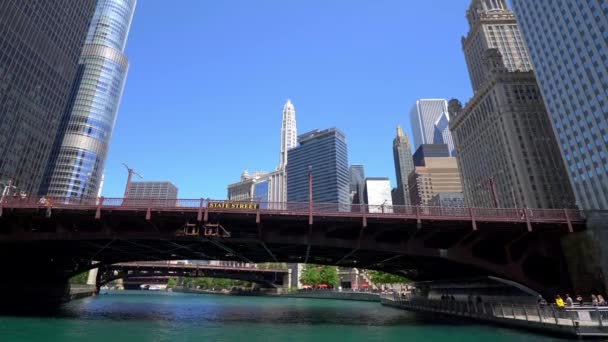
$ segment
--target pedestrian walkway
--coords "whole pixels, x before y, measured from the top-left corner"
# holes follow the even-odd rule
[[[381,304],[412,311],[431,313],[437,313],[476,320],[518,328],[534,330],[541,332],[562,335],[572,337],[608,337],[608,307],[579,306],[563,309],[557,309],[552,306],[543,306],[524,304],[513,304],[457,301],[453,300],[433,300],[417,297],[403,296],[391,293],[381,295]]]

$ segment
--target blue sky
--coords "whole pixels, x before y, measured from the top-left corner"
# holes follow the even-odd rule
[[[181,0],[172,2],[139,0],[126,50],[131,65],[105,169],[104,197],[121,197],[127,174],[121,163],[126,162],[148,180],[170,180],[179,187],[179,198],[226,198],[226,184],[238,181],[242,170],[272,170],[278,162],[282,104],[289,98],[295,105],[299,134],[317,128],[337,127],[348,136],[349,163],[364,163],[367,176],[387,176],[395,183],[392,144],[396,125],[400,124],[409,132],[409,110],[417,98],[458,98],[465,103],[472,93],[460,41],[469,29],[464,15],[470,0],[225,0]]]

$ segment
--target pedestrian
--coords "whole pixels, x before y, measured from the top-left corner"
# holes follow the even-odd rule
[[[598,300],[598,305],[601,306],[605,306],[606,304],[606,302],[601,294],[598,294],[597,298]]]
[[[576,297],[576,302],[580,305],[578,306],[583,306],[583,299],[581,295],[579,293]]]
[[[596,295],[595,294],[591,294],[592,304],[594,306],[598,306],[598,299]]]
[[[564,306],[564,301],[560,295],[557,295],[555,301],[555,303],[558,309],[563,309],[565,305]]]
[[[572,307],[574,303],[572,298],[571,298],[569,294],[566,294],[566,307]]]
[[[546,305],[547,303],[547,302],[542,295],[539,294],[537,301],[537,304],[540,305]]]

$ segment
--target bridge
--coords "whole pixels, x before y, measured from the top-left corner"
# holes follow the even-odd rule
[[[201,264],[197,263],[191,264],[163,262],[133,262],[129,263],[123,263],[101,266],[97,278],[97,285],[102,286],[110,282],[119,279],[123,279],[126,283],[130,280],[145,281],[145,279],[164,279],[166,285],[166,280],[171,277],[199,277],[222,278],[247,281],[259,284],[266,287],[281,287],[288,284],[288,270],[284,269],[265,269],[252,266],[239,266],[219,265]]]
[[[510,208],[465,208],[353,205],[314,203],[269,203],[216,201],[204,199],[166,200],[142,200],[111,198],[80,199],[64,198],[7,198],[0,206],[0,264],[5,272],[13,275],[24,284],[0,284],[0,293],[9,294],[19,291],[30,298],[59,299],[66,290],[66,278],[91,268],[94,260],[106,265],[136,261],[193,260],[228,260],[251,263],[268,262],[292,262],[325,264],[378,270],[406,276],[416,280],[450,279],[468,276],[491,275],[512,280],[548,295],[557,289],[569,289],[570,283],[560,241],[561,237],[586,229],[583,212],[568,209],[556,210]]]

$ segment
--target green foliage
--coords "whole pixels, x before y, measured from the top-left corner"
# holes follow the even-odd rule
[[[315,286],[321,284],[325,284],[330,285],[336,287],[339,283],[339,278],[337,272],[337,268],[334,266],[326,266],[322,265],[306,264],[302,270],[301,279],[301,284],[311,285]]]
[[[85,271],[85,272],[78,274],[70,278],[70,283],[73,284],[83,285],[86,284],[88,277],[89,271]]]
[[[249,287],[252,285],[248,282],[244,281],[227,279],[215,278],[210,278],[202,277],[200,278],[182,278],[182,285],[185,287],[194,288],[198,287],[202,289],[213,289],[211,288],[220,289],[230,289],[233,287]]]
[[[405,283],[409,283],[410,281],[409,279],[401,276],[387,273],[378,271],[372,271],[368,271],[371,281],[376,284],[386,284]]]
[[[172,288],[176,287],[177,284],[177,280],[174,278],[169,278],[169,279],[167,283],[167,288]]]

